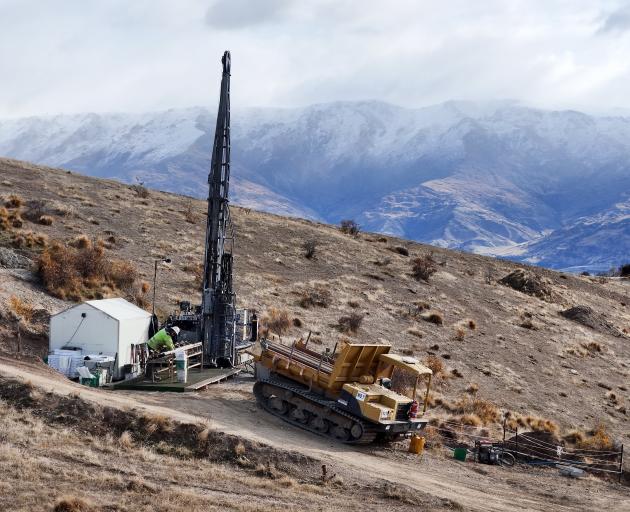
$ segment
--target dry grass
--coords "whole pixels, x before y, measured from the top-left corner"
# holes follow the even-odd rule
[[[144,185],[142,182],[138,182],[138,183],[131,185],[130,188],[134,193],[136,196],[142,199],[145,199],[149,197],[149,191]]]
[[[416,337],[421,338],[423,337],[423,332],[418,329],[414,327],[411,327],[406,330],[407,333],[411,335]]]
[[[8,300],[8,304],[11,311],[18,317],[27,322],[30,322],[32,318],[34,309],[32,305],[16,296],[12,295]]]
[[[427,283],[430,278],[437,270],[437,264],[433,257],[433,253],[427,253],[419,257],[413,259],[411,263],[412,269],[412,276],[417,280],[423,280]]]
[[[461,327],[457,327],[455,330],[454,337],[457,341],[462,341],[464,340],[466,335],[466,331],[462,328]]]

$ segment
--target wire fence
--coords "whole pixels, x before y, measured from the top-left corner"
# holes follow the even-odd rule
[[[623,472],[624,446],[613,449],[570,448],[563,444],[553,443],[543,439],[540,433],[529,431],[520,433],[518,429],[512,430],[504,422],[503,429],[503,440],[496,439],[497,431],[492,435],[488,429],[476,426],[463,424],[455,421],[443,420],[437,425],[428,426],[439,433],[444,437],[456,440],[464,438],[469,442],[484,441],[502,445],[505,450],[513,454],[517,461],[525,464],[573,467],[586,471],[613,474],[618,475],[621,482]]]

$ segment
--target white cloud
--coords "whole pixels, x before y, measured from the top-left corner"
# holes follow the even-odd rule
[[[379,99],[408,106],[419,106],[452,99],[488,100],[511,97],[543,107],[605,109],[615,106],[628,107],[627,91],[630,84],[628,12],[627,2],[578,0],[487,0],[483,2],[422,0],[266,0],[133,0],[43,2],[32,0],[0,0],[0,117],[63,112],[149,110],[196,105],[215,105],[220,69],[220,57],[224,49],[232,50],[233,105],[290,106],[337,100]]]

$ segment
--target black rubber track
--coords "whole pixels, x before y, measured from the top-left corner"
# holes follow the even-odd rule
[[[273,379],[258,380],[254,386],[253,391],[256,398],[261,407],[271,414],[293,425],[326,438],[346,444],[364,445],[372,443],[376,438],[378,433],[374,427],[354,415],[340,409],[335,406],[336,402],[324,399],[320,396],[310,392],[306,389],[291,385],[282,381]],[[280,391],[289,391],[303,399],[325,407],[329,410],[329,415],[326,419],[331,422],[335,423],[334,418],[337,416],[349,419],[361,425],[363,430],[361,437],[354,439],[344,440],[336,437],[328,432],[323,433],[316,429],[312,428],[308,425],[294,420],[285,414],[280,414],[274,409],[269,406],[266,399],[261,392],[264,385],[275,387]]]

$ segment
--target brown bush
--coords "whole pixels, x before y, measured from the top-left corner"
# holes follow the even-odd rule
[[[303,243],[302,247],[304,251],[304,257],[308,259],[313,259],[315,256],[318,243],[316,240],[308,240]]]
[[[348,234],[353,236],[357,236],[360,231],[359,225],[353,220],[346,219],[340,222],[340,229],[342,233]]]
[[[185,205],[183,212],[184,218],[188,223],[194,224],[196,221],[196,216],[194,212],[192,200],[188,200]]]
[[[261,317],[261,323],[263,328],[280,335],[284,334],[292,326],[288,311],[272,307]]]
[[[23,205],[23,200],[21,196],[15,194],[11,194],[6,200],[5,202],[5,206],[12,209],[19,208]]]
[[[475,330],[477,326],[475,320],[471,319],[468,322],[468,326],[470,330]]]
[[[459,419],[459,423],[470,426],[479,427],[483,425],[482,421],[476,414],[470,413],[468,414],[462,415]]]
[[[444,319],[442,313],[435,311],[429,311],[421,314],[420,316],[423,320],[437,325],[443,325]]]
[[[433,355],[429,355],[424,361],[424,365],[431,369],[434,377],[440,376],[444,374],[445,368],[443,361],[438,357]]]
[[[433,253],[428,253],[421,256],[413,259],[411,263],[412,267],[412,273],[413,277],[417,280],[423,280],[427,282],[430,278],[437,270],[437,264],[433,258]]]
[[[577,448],[599,450],[612,450],[614,443],[605,425],[601,423],[588,433],[588,436],[577,444]]]
[[[72,496],[64,497],[58,500],[55,504],[53,508],[53,512],[91,512],[95,510],[93,506],[86,501],[80,498]]]
[[[411,335],[421,338],[423,337],[423,333],[418,329],[413,327],[409,328],[408,328],[406,332]]]
[[[338,320],[339,329],[343,332],[350,333],[356,333],[361,326],[364,316],[356,313],[350,313],[349,315],[340,317]]]
[[[48,292],[58,297],[77,301],[87,298],[102,298],[114,289],[124,293],[128,299],[143,307],[147,305],[145,294],[148,287],[139,282],[136,269],[130,262],[111,258],[106,252],[102,240],[98,240],[93,243],[87,238],[79,237],[76,244],[80,247],[66,246],[56,240],[45,248],[38,260],[38,273]]]
[[[463,328],[459,327],[455,329],[455,333],[454,335],[455,339],[459,341],[463,341],[464,340],[466,335],[466,331]]]
[[[347,301],[348,306],[355,309],[359,307],[360,306],[360,302],[358,300],[354,300],[352,299]]]
[[[8,304],[11,311],[26,322],[30,322],[32,318],[34,309],[32,305],[16,296],[12,295],[9,299]]]
[[[467,386],[466,391],[466,392],[472,395],[476,394],[478,392],[479,388],[478,384],[474,383],[471,383]]]
[[[73,247],[80,249],[84,249],[90,247],[91,247],[92,243],[90,239],[87,235],[83,234],[76,236],[69,244]]]
[[[9,213],[7,209],[3,207],[1,208],[0,209],[0,231],[6,231],[10,229],[11,227],[11,223],[9,219]]]
[[[53,219],[51,216],[45,215],[41,215],[37,220],[38,223],[42,225],[46,225],[48,226],[53,224]]]
[[[138,182],[137,184],[131,185],[131,189],[135,194],[138,198],[144,199],[148,198],[150,194],[149,193],[148,189],[144,186],[143,182]]]
[[[298,328],[302,327],[303,324],[300,318],[296,317],[294,317],[292,321],[293,326]]]
[[[31,231],[27,231],[25,232],[20,232],[15,234],[12,239],[12,245],[17,248],[26,249],[37,249],[46,247],[48,243],[48,238],[46,235],[39,233],[35,233]]]
[[[300,306],[306,309],[313,307],[320,307],[325,308],[330,305],[332,298],[331,292],[326,288],[322,286],[317,286],[310,289],[305,292],[298,302]]]
[[[407,247],[401,246],[396,246],[387,248],[393,252],[394,252],[403,256],[409,256],[409,251]]]
[[[498,408],[491,402],[480,398],[468,396],[464,396],[455,403],[451,411],[460,414],[475,414],[481,421],[485,425],[496,422],[500,420],[500,414]]]

